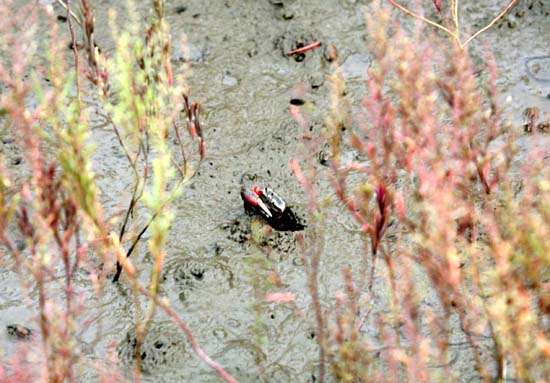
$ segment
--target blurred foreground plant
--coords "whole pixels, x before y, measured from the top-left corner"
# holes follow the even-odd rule
[[[376,1],[367,13],[369,45],[373,60],[368,72],[367,91],[360,112],[352,112],[353,100],[346,98],[344,78],[336,59],[332,76],[331,111],[326,118],[326,140],[332,149],[327,175],[337,199],[356,223],[368,250],[363,254],[341,254],[351,258],[361,256],[360,270],[343,269],[345,289],[336,292],[334,305],[323,307],[319,296],[318,279],[323,252],[325,216],[328,212],[324,198],[315,187],[318,176],[314,159],[319,149],[319,138],[308,136],[309,124],[298,108],[291,105],[291,113],[305,131],[305,151],[302,165],[292,159],[291,168],[309,196],[310,230],[302,241],[320,355],[319,381],[324,382],[326,363],[333,377],[342,382],[462,381],[463,377],[451,368],[452,348],[466,344],[478,377],[485,382],[502,381],[511,377],[520,381],[544,381],[550,378],[549,300],[550,262],[550,176],[542,156],[533,154],[529,167],[521,171],[522,190],[518,191],[518,180],[511,177],[510,166],[514,153],[513,134],[502,118],[496,91],[497,70],[491,54],[487,52],[483,70],[475,68],[469,53],[458,39],[449,44],[434,37],[426,38],[420,24],[411,36],[397,23],[391,21],[390,9],[381,8]],[[377,274],[377,291],[386,291],[391,307],[385,308],[374,291],[374,275]],[[384,261],[384,269],[374,269],[377,257]],[[365,326],[377,329],[377,337],[370,336]]]
[[[78,12],[73,1],[63,2],[67,13],[75,63],[75,71],[65,62],[64,51],[66,44],[58,33],[52,9],[47,5],[44,12],[33,4],[25,5],[4,2],[0,6],[3,17],[0,23],[0,86],[5,87],[0,104],[6,123],[28,160],[29,172],[16,175],[21,179],[14,183],[14,176],[0,161],[0,240],[12,258],[2,257],[2,265],[11,265],[19,276],[27,305],[33,312],[37,298],[40,333],[33,341],[40,346],[40,352],[28,353],[27,358],[40,360],[38,364],[19,376],[17,365],[1,365],[0,378],[21,381],[61,382],[78,380],[78,365],[91,364],[86,357],[90,351],[80,343],[78,333],[82,327],[99,320],[96,338],[88,344],[91,349],[101,338],[102,298],[108,276],[117,261],[117,281],[123,268],[134,293],[136,330],[136,356],[135,381],[140,379],[141,345],[158,306],[184,331],[198,356],[228,382],[236,381],[201,350],[188,327],[158,294],[160,276],[165,256],[164,244],[173,218],[169,206],[193,176],[206,154],[197,103],[191,104],[183,75],[173,75],[170,59],[170,34],[164,18],[164,0],[153,0],[153,16],[143,32],[135,14],[128,28],[119,33],[113,21],[116,49],[110,58],[99,50],[95,44],[93,10],[88,0],[81,0]],[[130,165],[133,186],[129,206],[124,213],[119,234],[114,233],[117,217],[106,219],[101,205],[96,178],[92,170],[92,132],[84,104],[96,94],[98,103],[92,103],[108,121]],[[150,233],[149,251],[154,261],[148,286],[140,286],[138,271],[128,259],[147,229]],[[39,45],[35,35],[39,15],[45,16],[49,31],[46,61],[36,62]],[[87,60],[82,68],[72,17],[83,27]],[[86,305],[86,290],[74,279],[86,274],[89,286],[95,293],[99,306]],[[119,382],[120,376],[106,368],[94,366],[100,379]],[[135,223],[128,250],[124,248],[131,219]],[[176,151],[168,143],[169,132],[173,132],[178,143]],[[139,214],[149,211],[146,223],[138,230]],[[143,314],[140,306],[140,295],[148,298],[148,308]],[[91,88],[79,80],[83,72],[90,81]],[[189,140],[183,139],[182,124],[189,133]],[[23,245],[15,241],[16,236],[24,241]]]

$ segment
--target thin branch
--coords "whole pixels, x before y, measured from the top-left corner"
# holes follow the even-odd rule
[[[518,0],[511,0],[507,7],[497,16],[486,26],[478,31],[464,42],[461,46],[463,48],[467,45],[474,39],[482,33],[486,31],[490,28],[500,19],[514,6],[517,1]]]
[[[176,185],[173,190],[169,197],[163,203],[158,211],[150,218],[148,222],[143,228],[133,242],[126,254],[127,258],[132,254],[139,241],[148,229],[151,224],[165,206],[172,201],[175,196],[177,191],[184,183],[189,181],[196,173],[196,171],[188,178],[181,178]],[[118,282],[119,278],[122,271],[122,265],[117,261],[116,268],[117,270],[112,282]]]
[[[508,12],[515,4],[518,0],[511,0],[504,10],[491,21],[491,22],[471,36],[463,43],[460,38],[460,32],[458,16],[458,1],[456,0],[451,1],[451,9],[452,17],[456,30],[455,32],[438,23],[428,19],[414,12],[413,12],[399,4],[394,0],[387,0],[390,4],[404,13],[412,17],[422,21],[432,26],[445,32],[454,38],[459,44],[461,48],[466,47],[471,41],[490,28]]]
[[[77,15],[73,13],[67,5],[61,0],[57,0],[57,3],[60,4],[77,23],[78,25],[82,27],[82,22],[78,17]]]
[[[459,38],[460,38],[460,30],[458,16],[458,1],[456,0],[451,0],[451,10],[453,22],[454,23],[456,32]]]
[[[154,214],[150,219],[149,221],[140,232],[133,242],[126,254],[126,258],[128,258],[132,253],[141,238],[147,230],[152,222],[153,222],[157,215],[158,214]],[[119,261],[118,263],[117,261],[116,268],[116,273],[113,279],[113,283],[118,281],[122,271],[122,266]]]
[[[458,36],[453,32],[447,28],[442,25],[438,23],[428,19],[418,14],[413,12],[397,3],[393,0],[387,0],[390,4],[402,11],[404,13],[408,15],[424,22],[428,24],[445,32],[454,38],[459,44],[461,43]]]

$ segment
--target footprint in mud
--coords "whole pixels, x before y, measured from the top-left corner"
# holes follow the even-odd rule
[[[20,149],[14,137],[7,135],[0,135],[0,154],[3,154],[6,160],[6,165],[10,166],[15,166],[19,165],[23,163],[23,157]]]
[[[223,224],[222,227],[228,233],[227,236],[232,241],[242,244],[248,243],[251,238],[251,231],[250,227],[251,219],[247,215],[242,215],[237,217],[230,222]]]
[[[280,19],[289,20],[293,19],[297,11],[299,11],[299,7],[301,6],[300,2],[296,2],[296,0],[268,0],[274,6],[275,12],[275,16]]]
[[[234,276],[232,271],[225,261],[225,259],[219,258],[189,258],[173,262],[166,265],[166,269],[168,273],[172,278],[177,287],[181,290],[179,298],[183,301],[188,300],[192,294],[208,294],[217,295],[227,291],[234,287]]]
[[[191,357],[185,347],[186,341],[183,337],[182,333],[175,328],[170,321],[165,323],[153,323],[150,328],[141,345],[139,358],[140,358],[142,372],[149,373],[160,370],[158,368],[175,367],[183,365]],[[136,358],[136,351],[137,343],[134,328],[130,328],[117,347],[119,359],[126,365],[134,365]]]

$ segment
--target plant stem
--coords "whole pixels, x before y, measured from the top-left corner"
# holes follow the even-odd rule
[[[68,24],[70,32],[73,52],[75,64],[76,88],[77,92],[78,110],[79,116],[82,109],[81,98],[80,70],[79,59],[74,29],[72,21],[70,4],[70,0],[67,0],[66,7]]]
[[[430,25],[443,31],[448,34],[452,37],[461,45],[460,39],[456,34],[447,28],[440,24],[430,20],[418,14],[413,12],[399,4],[393,0],[387,0],[390,4],[400,10],[404,13],[408,15],[424,22]]]
[[[57,0],[57,3],[61,5],[65,10],[67,10],[69,17],[71,17],[76,21],[78,25],[82,26],[82,22],[80,20],[69,8],[62,0]]]
[[[460,35],[460,27],[458,13],[458,0],[451,0],[451,9],[452,17],[455,28],[454,32],[442,25],[426,18],[414,12],[399,4],[394,0],[387,0],[390,4],[404,13],[412,17],[422,21],[430,25],[443,31],[455,39],[461,48],[464,49],[468,44],[482,33],[486,31],[490,28],[510,10],[518,0],[511,0],[504,10],[497,15],[492,21],[469,37],[466,41],[462,42]]]
[[[483,28],[479,30],[462,44],[460,45],[464,48],[467,45],[474,39],[482,33],[486,31],[490,28],[509,11],[514,6],[517,1],[518,0],[511,0],[507,7],[497,16],[487,25]]]
[[[145,287],[139,286],[139,291],[144,295],[148,297],[172,319],[185,334],[195,353],[198,357],[221,376],[227,383],[238,383],[238,381],[234,378],[222,367],[205,353],[199,345],[191,330],[175,311],[170,307],[168,301],[150,293]]]

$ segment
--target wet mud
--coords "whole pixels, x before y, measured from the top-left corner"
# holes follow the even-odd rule
[[[330,43],[336,47],[346,80],[348,96],[355,96],[354,110],[359,110],[365,90],[365,75],[371,61],[366,45],[364,6],[370,2],[359,0],[300,0],[214,1],[193,0],[167,2],[168,18],[174,40],[172,60],[176,71],[188,62],[192,63],[188,81],[194,98],[201,101],[208,157],[194,180],[172,207],[176,217],[169,236],[162,290],[193,331],[204,350],[242,382],[315,382],[317,350],[309,324],[283,305],[261,304],[261,310],[255,310],[254,280],[267,278],[273,269],[280,274],[286,290],[297,293],[297,304],[309,308],[306,279],[294,232],[275,232],[261,217],[246,215],[240,195],[241,186],[250,181],[270,187],[282,194],[300,218],[307,213],[307,198],[291,172],[288,161],[298,156],[301,131],[289,114],[289,104],[306,103],[313,105],[312,134],[320,133],[329,103]],[[470,48],[481,58],[487,42],[499,65],[501,96],[517,137],[518,155],[514,166],[521,168],[534,149],[545,151],[550,161],[550,134],[524,131],[523,113],[526,108],[537,107],[541,114],[550,113],[550,68],[548,41],[550,3],[542,0],[521,0],[515,9]],[[221,380],[196,358],[180,331],[160,313],[142,347],[143,382],[212,382]],[[334,302],[336,292],[342,285],[342,270],[344,266],[359,267],[363,245],[353,221],[338,213],[337,204],[328,211],[325,251],[321,265],[320,286],[322,303]],[[107,213],[127,205],[132,174],[114,135],[101,116],[92,114],[92,138],[97,149],[92,160]],[[114,340],[122,366],[131,367],[135,361],[133,297],[126,289],[107,286],[103,312],[104,336],[90,357],[99,359]],[[0,310],[3,327],[14,322],[33,327],[32,314],[12,295],[18,280],[10,270],[0,270]],[[448,366],[466,382],[479,379],[464,332],[459,327],[451,336]],[[108,8],[117,8],[117,24],[124,25],[127,16],[119,1],[95,0],[98,44],[107,52],[113,49],[107,14]],[[25,160],[4,120],[0,119],[0,154],[13,174],[23,177]],[[489,21],[503,3],[497,0],[464,4],[465,21],[473,30]],[[376,288],[376,281],[386,274],[382,262],[378,262],[375,284],[375,312],[383,312],[390,306],[386,292]],[[148,270],[152,263],[144,245],[131,257],[138,269]],[[323,46],[302,54],[287,56],[288,52],[319,40]],[[375,323],[365,323],[365,333],[375,341],[378,336]],[[318,154],[318,171],[322,174],[328,153],[321,148]],[[322,177],[317,186],[322,195],[332,193],[328,181]],[[79,288],[92,299],[94,293],[82,276]],[[146,18],[149,11],[147,2],[138,2],[140,16]],[[437,296],[427,296],[425,304],[437,305]],[[427,282],[419,277],[418,283],[430,290]],[[89,99],[87,107],[93,110],[95,101]],[[0,347],[11,341],[0,337]],[[142,280],[146,282],[149,272],[142,272]],[[298,84],[302,84],[304,91],[297,95]],[[187,50],[181,42],[185,34]],[[260,333],[255,323],[262,323]],[[433,369],[445,367],[434,363]]]

